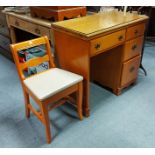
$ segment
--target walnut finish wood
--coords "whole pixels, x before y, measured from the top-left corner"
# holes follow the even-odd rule
[[[54,33],[55,41],[56,52],[59,60],[60,66],[65,69],[78,73],[84,76],[84,101],[83,110],[85,115],[88,116],[89,114],[89,84],[90,80],[95,81],[99,83],[104,86],[109,87],[116,95],[120,94],[122,89],[126,87],[135,82],[137,75],[139,64],[139,59],[134,59],[136,55],[140,57],[140,55],[145,25],[147,21],[148,17],[143,15],[138,15],[127,13],[125,17],[123,13],[114,11],[115,12],[104,13],[100,13],[90,16],[83,17],[78,19],[74,19],[66,21],[57,22],[52,24],[52,28]],[[135,69],[131,69],[135,74],[129,74],[129,69],[132,64],[134,65]],[[130,54],[132,46],[134,46],[135,54]],[[139,32],[135,34],[132,33],[138,28]],[[135,49],[134,43],[138,44]],[[125,76],[130,75],[129,79]],[[132,63],[128,62],[130,59]]]
[[[47,36],[44,37],[42,37],[35,39],[11,45],[12,52],[17,69],[18,73],[22,86],[24,95],[25,103],[25,107],[26,117],[29,118],[30,116],[30,111],[32,111],[36,116],[43,124],[45,127],[45,131],[46,135],[47,143],[51,143],[51,137],[50,124],[48,115],[48,111],[61,105],[65,103],[61,101],[61,98],[64,102],[64,98],[66,99],[70,94],[76,93],[76,101],[77,99],[76,105],[78,113],[80,120],[83,120],[82,109],[83,85],[82,81],[79,82],[69,87],[64,90],[58,92],[58,93],[51,96],[45,99],[41,100],[24,84],[23,80],[27,79],[26,78],[23,73],[23,70],[27,67],[38,65],[44,61],[48,61],[49,63],[49,67],[54,69],[55,65],[51,54],[50,45]],[[31,60],[24,63],[20,63],[18,56],[18,52],[21,50],[36,46],[38,45],[45,45],[46,49],[46,54],[44,57],[40,58],[31,59]],[[40,111],[35,110],[30,103],[29,96],[31,96],[38,105],[40,109]],[[53,104],[52,105],[52,106],[49,105]],[[42,73],[37,73],[40,74]],[[34,76],[36,75],[31,75]]]

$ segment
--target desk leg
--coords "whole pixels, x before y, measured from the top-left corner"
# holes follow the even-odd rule
[[[89,80],[86,80],[86,78],[83,82],[84,89],[83,92],[83,115],[87,117],[91,116],[90,115],[90,110],[89,106],[90,98],[89,100],[90,96],[90,85]]]
[[[10,26],[10,22],[8,16],[9,15],[6,15],[6,19],[9,30],[11,41],[12,43],[16,43],[17,40],[16,39],[15,29],[11,24]]]
[[[117,89],[113,89],[113,93],[118,96],[121,95],[121,90],[123,89],[119,88],[115,88]]]
[[[16,40],[15,28],[12,26],[9,27],[11,40],[12,43],[16,43],[17,39]]]
[[[51,42],[51,46],[54,47],[55,47],[55,43],[53,34],[53,30],[51,28],[50,31],[50,38],[49,38]]]

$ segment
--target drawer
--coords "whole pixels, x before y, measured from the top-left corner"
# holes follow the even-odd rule
[[[6,37],[2,35],[0,35],[0,47],[1,47],[8,51],[10,50],[10,42],[9,38]]]
[[[9,23],[15,27],[16,27],[23,30],[27,31],[38,36],[40,36],[47,35],[49,39],[50,37],[50,29],[43,26],[38,25],[30,22],[29,21],[25,21],[11,16],[9,18]]]
[[[123,86],[127,84],[133,80],[137,78],[138,72],[139,67],[140,63],[141,56],[138,56],[130,60],[123,64],[122,73],[121,81],[120,85]]]
[[[107,49],[109,49],[114,46],[118,45],[124,42],[125,40],[125,30],[120,30],[122,31],[118,31],[108,35],[92,40],[91,41],[91,56],[95,55]]]
[[[129,40],[144,34],[145,28],[145,23],[141,23],[143,24],[139,24],[135,26],[127,28],[126,36],[126,40]]]
[[[137,55],[141,54],[143,43],[143,38],[145,37],[142,36],[137,38],[126,42],[124,46],[123,57],[123,61],[125,61],[136,56]]]

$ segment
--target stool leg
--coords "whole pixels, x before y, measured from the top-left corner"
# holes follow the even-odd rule
[[[78,85],[79,90],[78,88],[76,95],[77,102],[77,106],[78,114],[81,121],[83,118],[82,109],[83,95],[83,86],[81,81]]]
[[[25,109],[26,117],[29,118],[30,116],[30,109],[28,105],[30,104],[29,98],[29,94],[24,90],[23,90],[25,102]]]
[[[42,115],[44,120],[44,124],[46,129],[46,135],[47,143],[50,144],[51,142],[51,136],[50,125],[48,113],[48,107],[46,105],[42,104]]]

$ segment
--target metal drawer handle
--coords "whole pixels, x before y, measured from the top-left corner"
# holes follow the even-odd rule
[[[17,26],[19,26],[19,23],[16,19],[15,24]]]
[[[40,29],[36,28],[35,31],[38,35],[39,34],[41,33],[40,30]]]
[[[130,71],[131,74],[135,69],[135,68],[136,67],[132,66],[129,71]]]
[[[101,46],[98,42],[95,46],[95,49],[98,50]]]
[[[136,36],[138,34],[138,30],[136,30],[134,32]]]
[[[120,35],[118,38],[119,42],[120,41],[123,39],[123,35]]]
[[[138,47],[137,46],[135,43],[132,47],[132,50],[134,50]]]

